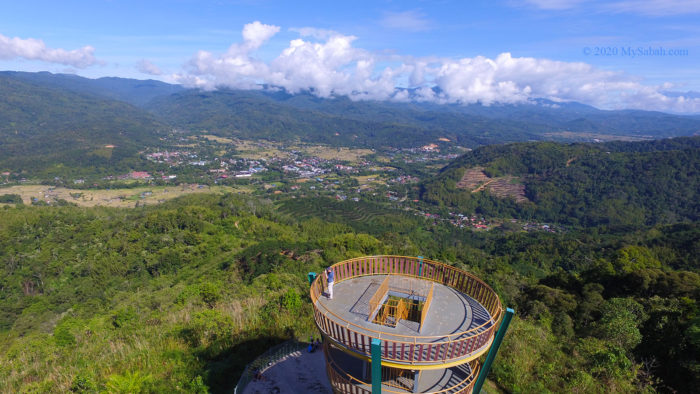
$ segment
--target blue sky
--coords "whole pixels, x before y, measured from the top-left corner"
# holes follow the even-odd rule
[[[408,99],[398,87],[415,88],[415,99],[440,102],[519,102],[542,96],[557,101],[574,100],[604,108],[640,108],[686,113],[700,113],[700,65],[700,0],[641,0],[417,1],[291,2],[255,0],[228,1],[184,0],[154,1],[103,0],[69,1],[6,1],[0,16],[0,70],[68,72],[90,77],[112,76],[158,79],[206,88],[224,85],[239,88],[257,88],[259,83],[271,83],[293,92],[310,88],[320,96],[347,95],[357,99]],[[441,94],[434,94],[433,86],[441,87]],[[693,92],[684,96],[665,92]]]

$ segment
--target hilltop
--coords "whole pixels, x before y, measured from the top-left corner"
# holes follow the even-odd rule
[[[549,233],[473,232],[373,204],[325,199],[280,201],[279,205],[259,196],[201,194],[185,196],[154,206],[135,208],[17,206],[0,209],[0,297],[0,391],[25,391],[230,392],[246,363],[275,344],[292,337],[304,340],[319,333],[314,329],[306,274],[347,258],[375,254],[421,255],[460,267],[480,276],[498,292],[505,305],[516,308],[516,316],[493,369],[492,379],[506,391],[541,391],[632,392],[654,387],[690,392],[697,382],[697,345],[692,336],[697,330],[699,226],[692,224],[608,231]]]
[[[700,217],[699,177],[700,163],[700,136],[647,142],[588,144],[522,143],[481,147],[456,159],[442,170],[438,176],[422,184],[421,197],[425,201],[465,212],[475,212],[491,216],[532,218],[543,221],[587,226],[608,225],[646,225],[684,221],[697,221]]]

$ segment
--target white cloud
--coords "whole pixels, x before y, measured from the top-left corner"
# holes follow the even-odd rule
[[[260,82],[264,81],[265,77],[269,75],[268,66],[263,62],[254,58],[251,54],[280,30],[279,26],[267,25],[256,21],[243,27],[243,42],[231,45],[225,54],[218,56],[206,51],[199,51],[186,65],[187,74],[177,74],[173,76],[175,80],[186,85],[199,87],[207,89],[212,89],[220,85],[243,89],[257,89]]]
[[[307,38],[294,39],[273,61],[265,62],[255,58],[253,52],[278,31],[278,27],[268,25],[266,34],[256,34],[254,38],[244,36],[244,42],[232,45],[226,53],[218,55],[200,50],[188,63],[186,73],[177,75],[175,79],[183,84],[211,89],[220,86],[247,89],[260,89],[263,83],[282,88],[292,93],[308,90],[321,97],[346,96],[356,100],[368,99],[405,101],[410,100],[449,103],[482,103],[486,105],[497,103],[520,103],[535,98],[546,98],[557,102],[576,101],[608,109],[632,108],[690,113],[700,113],[700,98],[684,95],[672,96],[661,93],[674,87],[644,85],[639,79],[620,72],[602,70],[584,62],[567,62],[525,57],[514,57],[509,53],[503,53],[494,58],[479,56],[471,58],[417,58],[394,55],[386,56],[352,46],[357,37],[334,33],[322,40]],[[411,89],[410,97],[408,91],[398,87]]]
[[[142,59],[136,66],[137,70],[142,73],[150,75],[161,75],[163,74],[160,68],[146,59]]]
[[[373,55],[367,51],[351,46],[356,37],[351,36],[335,35],[327,39],[325,43],[316,43],[300,39],[292,40],[289,45],[270,65],[269,83],[283,87],[291,92],[298,92],[302,90],[312,90],[321,97],[330,97],[332,94],[384,99],[394,91],[394,82],[390,71],[384,71],[380,76],[374,76],[376,61]]]
[[[700,1],[696,0],[619,0],[611,1],[589,0],[527,0],[527,3],[544,10],[566,10],[576,8],[585,4],[594,10],[603,12],[624,13],[637,14],[649,16],[664,16],[677,15],[696,14],[700,13]],[[522,3],[511,3],[517,5]]]
[[[255,22],[245,25],[242,33],[244,40],[244,45],[249,49],[257,49],[265,42],[280,31],[280,27],[276,26],[263,24],[256,20]]]
[[[384,27],[392,29],[403,30],[416,32],[429,30],[432,26],[431,22],[423,13],[413,10],[401,12],[387,12],[381,20],[380,23]]]
[[[335,31],[327,29],[322,29],[310,27],[303,27],[301,28],[290,28],[289,31],[295,32],[299,34],[300,36],[305,37],[312,37],[318,39],[322,39],[320,40],[326,39],[334,35],[338,35],[339,33]]]
[[[8,59],[23,58],[29,60],[36,60],[67,65],[79,68],[84,68],[99,63],[94,56],[94,48],[90,46],[85,46],[79,49],[71,50],[48,48],[42,40],[31,38],[24,39],[16,37],[12,38],[0,34],[0,59]]]
[[[635,13],[651,16],[667,16],[672,15],[695,14],[700,13],[700,1],[696,0],[626,0],[622,1],[617,1],[607,4],[604,9],[616,12]]]

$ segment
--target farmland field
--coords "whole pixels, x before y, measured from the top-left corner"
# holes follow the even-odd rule
[[[245,187],[213,186],[184,185],[162,186],[149,186],[120,189],[89,189],[85,190],[60,187],[54,187],[43,185],[19,185],[0,189],[0,194],[17,194],[21,196],[24,203],[29,205],[35,199],[46,202],[53,202],[59,199],[82,206],[135,207],[137,203],[142,204],[155,204],[184,195],[194,193],[212,193],[243,192],[247,193],[251,190]]]
[[[525,195],[525,187],[518,177],[508,176],[492,178],[486,175],[483,171],[484,167],[473,167],[475,168],[466,169],[464,174],[460,180],[456,185],[457,188],[466,189],[474,193],[480,192],[486,190],[491,194],[501,198],[512,198],[519,203],[529,201]]]
[[[303,148],[303,150],[306,154],[329,160],[339,160],[351,162],[357,162],[364,156],[375,153],[369,149],[362,149],[340,148],[319,145]]]
[[[651,137],[643,136],[629,136],[605,134],[598,133],[584,132],[561,131],[560,132],[543,133],[544,136],[559,139],[566,141],[585,141],[598,140],[602,142],[613,141],[643,141],[652,139]]]
[[[231,139],[214,135],[208,135],[204,134],[206,135],[201,135],[201,137],[211,141],[215,141],[224,144],[231,144],[236,143]]]

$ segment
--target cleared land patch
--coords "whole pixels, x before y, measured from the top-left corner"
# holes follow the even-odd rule
[[[375,153],[369,149],[354,149],[341,147],[339,148],[319,145],[315,146],[306,147],[302,149],[306,154],[328,160],[338,160],[352,162],[356,162],[363,157]]]
[[[24,203],[29,205],[34,199],[52,203],[59,199],[82,206],[135,207],[137,203],[142,204],[157,204],[186,194],[199,193],[251,192],[249,188],[243,187],[216,186],[182,185],[148,187],[150,186],[122,189],[72,189],[61,187],[52,187],[44,185],[18,185],[0,189],[0,194],[17,194],[21,196]]]
[[[558,132],[543,133],[544,136],[549,137],[553,137],[568,141],[577,141],[575,142],[584,141],[599,140],[600,142],[617,141],[644,141],[654,139],[650,136],[633,136],[617,135],[583,132],[562,131]]]
[[[239,140],[237,138],[234,142],[238,154],[236,156],[243,158],[254,160],[263,158],[268,159],[276,157],[281,158],[289,157],[289,152],[281,150],[282,146],[281,144],[270,142],[261,143],[249,140]]]
[[[385,184],[385,183],[382,179],[381,180],[379,175],[365,175],[361,176],[356,176],[352,177],[355,178],[361,185],[364,184],[372,183],[377,184]]]
[[[473,194],[485,190],[495,196],[501,198],[513,198],[517,203],[521,203],[529,201],[525,195],[525,187],[520,181],[518,177],[511,176],[507,176],[491,178],[483,172],[484,167],[473,167],[475,168],[466,169],[461,179],[456,185],[457,188],[470,190]]]
[[[369,149],[357,149],[341,147],[334,147],[323,145],[287,145],[270,141],[260,142],[249,140],[234,140],[222,139],[216,136],[204,135],[203,137],[219,142],[227,140],[234,144],[238,152],[237,156],[250,159],[269,158],[277,157],[281,158],[286,157],[290,157],[290,151],[296,151],[301,152],[305,155],[312,156],[327,160],[335,160],[346,161],[352,163],[359,163],[363,157],[376,153]]]
[[[233,144],[234,142],[233,140],[228,138],[216,136],[214,135],[205,134],[200,136],[211,141],[214,141],[225,144]]]
[[[497,178],[488,184],[487,189],[490,193],[500,198],[505,198],[509,197],[514,199],[517,203],[521,203],[529,201],[525,195],[525,186],[519,182],[519,178],[511,176],[506,176],[504,177]]]
[[[461,179],[456,185],[457,188],[472,190],[476,188],[489,181],[490,179],[483,171],[484,167],[473,167],[475,168],[466,169]]]

